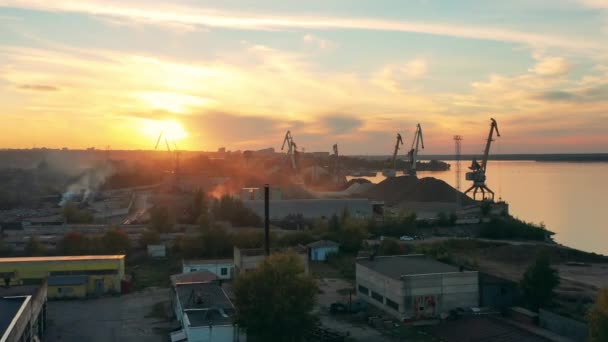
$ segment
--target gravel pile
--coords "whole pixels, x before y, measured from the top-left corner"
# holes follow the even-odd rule
[[[464,205],[474,204],[473,200],[458,191],[442,180],[430,177],[419,179],[415,177],[407,176],[401,176],[399,177],[390,177],[379,183],[369,190],[366,194],[371,199],[384,201],[388,204],[395,204],[403,202],[455,202],[458,194],[461,198],[461,203]]]

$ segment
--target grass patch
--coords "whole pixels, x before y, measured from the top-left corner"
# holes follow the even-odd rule
[[[150,287],[159,287],[166,288],[170,286],[170,275],[173,274],[180,273],[179,265],[176,260],[169,259],[161,260],[156,260],[146,258],[127,263],[127,273],[133,275],[133,290],[141,290]]]

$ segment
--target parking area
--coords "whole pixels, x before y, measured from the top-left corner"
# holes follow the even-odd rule
[[[171,329],[171,323],[167,319],[170,298],[169,289],[147,289],[140,292],[121,296],[82,300],[48,301],[48,327],[46,341],[53,342],[75,342],[86,341],[90,342],[115,341],[144,341],[159,342],[167,340],[168,333]]]

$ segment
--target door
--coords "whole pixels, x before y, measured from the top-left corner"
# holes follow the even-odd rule
[[[99,296],[103,295],[105,293],[104,288],[104,280],[102,279],[96,279],[95,282],[95,294]]]

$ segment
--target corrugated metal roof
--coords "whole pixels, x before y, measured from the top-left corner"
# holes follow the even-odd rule
[[[0,258],[0,263],[23,262],[30,262],[53,261],[73,261],[78,260],[82,261],[95,260],[113,260],[124,259],[126,255],[89,255],[87,256],[59,256],[37,257],[18,257],[4,258]]]
[[[57,286],[78,285],[87,284],[87,275],[67,275],[65,276],[52,276],[48,278],[48,286]]]

